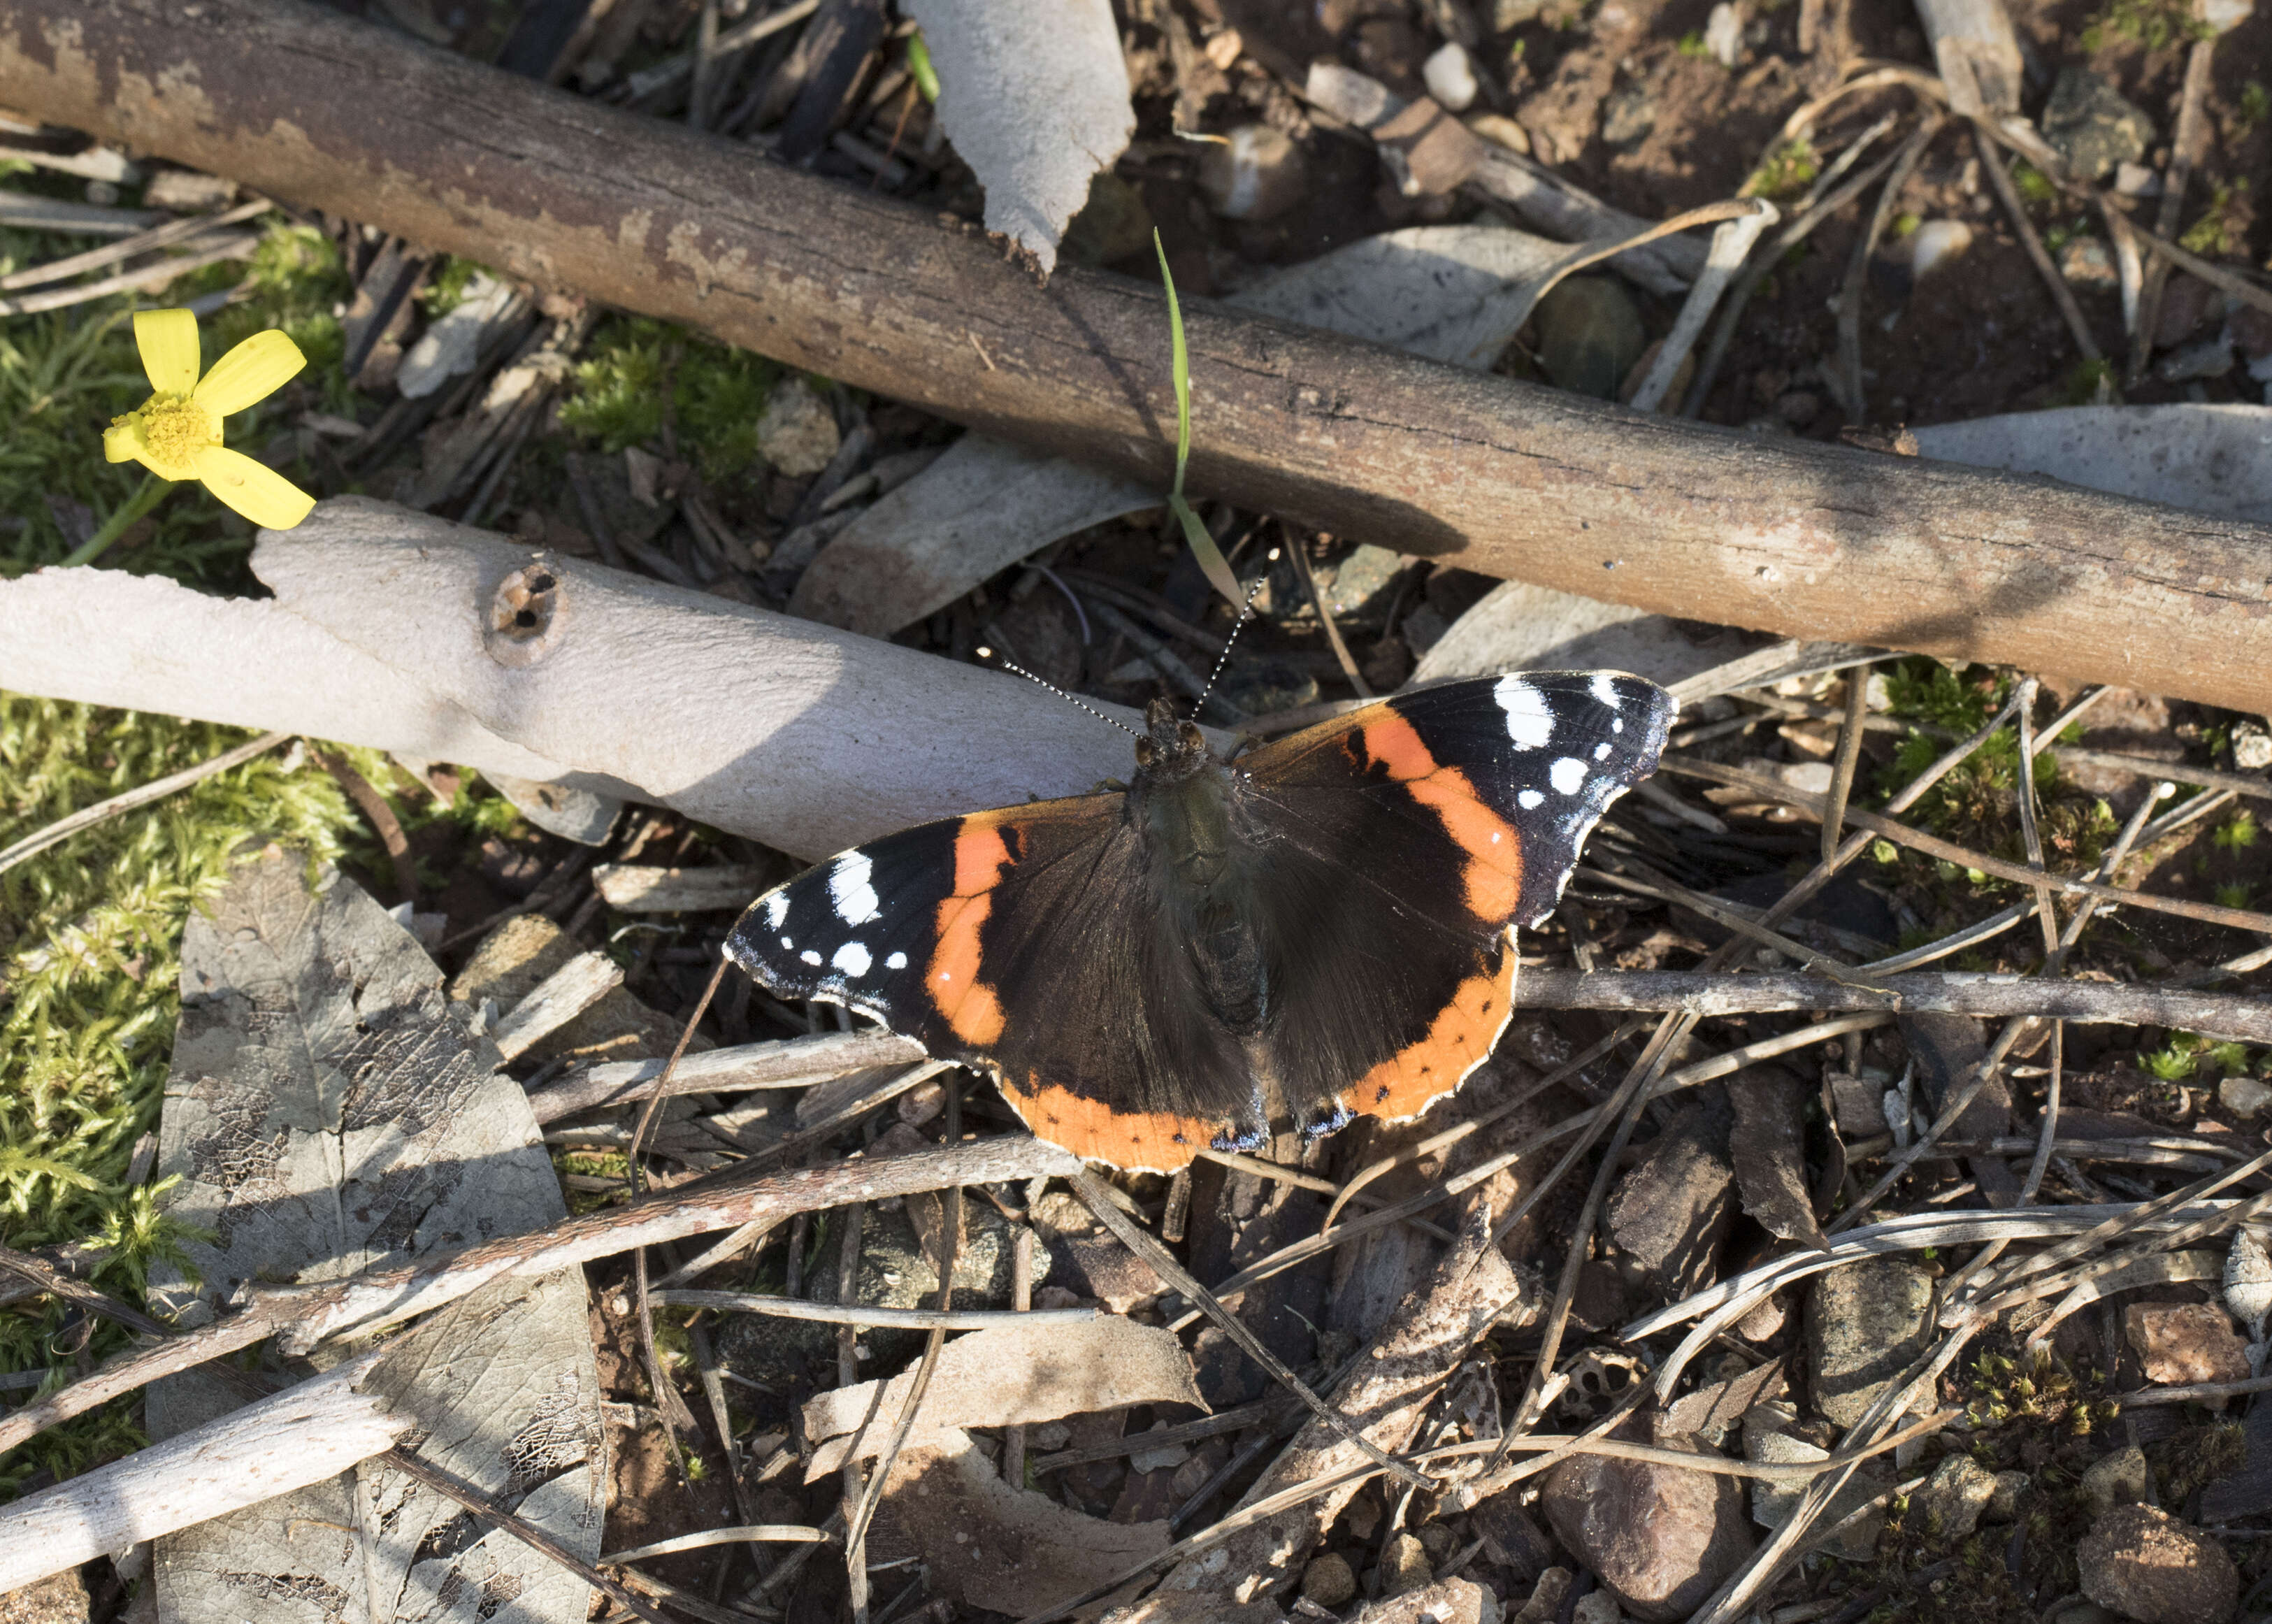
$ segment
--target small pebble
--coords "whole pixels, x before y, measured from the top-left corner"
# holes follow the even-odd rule
[[[1613,147],[1626,148],[1639,145],[1653,130],[1658,113],[1655,99],[1641,86],[1628,85],[1612,93],[1603,103],[1601,134],[1603,141]]]
[[[841,445],[841,434],[833,411],[802,377],[792,376],[774,385],[754,430],[759,453],[778,471],[790,477],[810,477],[826,468]]]
[[[1464,122],[1471,132],[1484,139],[1523,155],[1528,155],[1532,148],[1528,136],[1521,124],[1512,119],[1498,114],[1483,113],[1470,115]]]
[[[1955,220],[1932,220],[1921,224],[1910,243],[1910,269],[1914,279],[1920,281],[1962,258],[1973,243],[1973,231],[1966,222]]]
[[[1725,0],[1722,0],[1710,12],[1703,34],[1704,44],[1711,55],[1723,67],[1732,69],[1737,65],[1743,48],[1744,19],[1737,6]]]
[[[2173,1305],[2134,1305],[2124,1311],[2123,1324],[2126,1340],[2140,1358],[2148,1381],[2165,1386],[2246,1380],[2250,1374],[2245,1345],[2235,1333],[2229,1317],[2221,1306],[2197,1303]]]
[[[2243,771],[2258,771],[2272,766],[2272,733],[2263,722],[2243,719],[2235,724],[2231,737],[2231,746],[2235,767]],[[2267,1089],[2268,1097],[2272,1097],[2272,1089]],[[2246,314],[2259,314],[2252,311]]]
[[[1304,1570],[1300,1586],[1300,1595],[1315,1605],[1329,1610],[1338,1608],[1355,1598],[1356,1587],[1354,1575],[1348,1560],[1339,1553],[1328,1553],[1312,1560]]]
[[[2246,1075],[2232,1075],[2223,1080],[2218,1088],[2219,1102],[2235,1116],[2245,1120],[2261,1114],[2272,1101],[2272,1085]]]
[[[1410,1533],[1400,1533],[1388,1541],[1379,1563],[1379,1595],[1385,1599],[1425,1587],[1433,1582],[1433,1568],[1419,1539]]]
[[[1625,1616],[1613,1596],[1609,1591],[1596,1590],[1580,1598],[1573,1610],[1573,1624],[1624,1624]]]
[[[2150,1469],[2141,1448],[2134,1443],[2101,1458],[2085,1471],[2079,1486],[2085,1498],[2102,1513],[2118,1505],[2143,1501],[2150,1486]]]
[[[1213,211],[1224,219],[1264,221],[1283,213],[1304,197],[1308,190],[1307,164],[1301,149],[1287,134],[1267,124],[1251,123],[1230,131],[1223,142],[1209,145],[1200,161],[1196,183]]]
[[[2187,1523],[2144,1504],[2117,1507],[2099,1516],[2076,1550],[2081,1588],[2090,1599],[2144,1624],[2227,1624],[2238,1609],[2239,1590],[2238,1572],[2223,1545]]]
[[[2017,1519],[2021,1501],[2029,1487],[2030,1480],[2027,1473],[2017,1470],[2009,1470],[1994,1474],[1992,1491],[1984,1515],[1984,1520],[1992,1523],[2011,1523]]]
[[[2231,340],[2221,331],[2179,348],[2164,356],[2155,368],[2156,375],[2166,382],[2179,383],[2223,377],[2232,370],[2233,357]]]
[[[1911,1517],[1922,1513],[1922,1527],[1928,1536],[1954,1541],[1968,1538],[1975,1531],[1997,1492],[1998,1479],[1968,1455],[1946,1456],[1911,1501]]]
[[[2074,287],[2108,289],[2118,288],[2119,276],[2111,251],[2105,243],[2096,238],[2086,236],[2071,240],[2060,249],[2057,266],[2062,279]]]
[[[2118,194],[2127,198],[2144,198],[2158,196],[2162,189],[2160,176],[2154,170],[2139,163],[2125,161],[2117,165],[2113,187]]]
[[[1423,66],[1423,77],[1431,98],[1454,114],[1462,112],[1475,101],[1479,88],[1474,67],[1466,49],[1455,41],[1446,44],[1427,57]]]

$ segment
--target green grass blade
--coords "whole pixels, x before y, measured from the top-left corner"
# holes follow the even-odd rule
[[[1191,397],[1187,351],[1177,296],[1158,232],[1155,230],[1155,244],[1162,272],[1170,323],[1172,372],[1177,410],[1177,439],[1174,484],[1169,498],[1170,508],[1181,525],[1188,545],[1208,581],[1236,608],[1244,602],[1235,575],[1217,544],[1183,494],[1191,439]]]

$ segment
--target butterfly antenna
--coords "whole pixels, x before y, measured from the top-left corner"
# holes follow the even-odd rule
[[[1241,612],[1225,641],[1223,647],[1194,707],[1192,715],[1195,719],[1200,715],[1224,670],[1239,632],[1253,616],[1253,603],[1268,574],[1267,568],[1256,576],[1248,589]],[[1267,555],[1266,564],[1274,564],[1281,556],[1279,548],[1273,547]]]
[[[1136,737],[1143,737],[1137,730],[1088,704],[1081,699],[1000,655],[990,647],[981,647],[974,650],[980,659],[996,661],[1002,669],[1034,682],[1092,716]]]

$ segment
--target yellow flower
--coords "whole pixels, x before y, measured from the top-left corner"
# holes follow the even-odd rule
[[[113,420],[103,438],[108,461],[138,460],[152,473],[168,481],[198,480],[220,500],[259,527],[286,530],[300,523],[313,505],[313,498],[264,464],[222,445],[220,420],[266,397],[305,366],[304,356],[288,335],[273,329],[258,333],[232,348],[211,370],[199,377],[200,348],[195,317],[188,309],[137,311],[133,325],[138,348],[154,393],[139,408]]]

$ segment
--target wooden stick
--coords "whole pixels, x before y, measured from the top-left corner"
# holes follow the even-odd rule
[[[724,1183],[658,1195],[640,1203],[596,1213],[542,1231],[431,1255],[413,1265],[369,1271],[334,1282],[263,1289],[241,1310],[155,1347],[125,1355],[71,1386],[0,1418],[0,1455],[54,1425],[159,1378],[224,1356],[277,1334],[286,1352],[297,1356],[348,1328],[371,1333],[458,1299],[494,1279],[539,1276],[643,1246],[847,1203],[968,1184],[987,1184],[1078,1172],[1083,1164],[1067,1152],[1034,1139],[1000,1136],[925,1152],[788,1172],[738,1186]]]
[[[335,1477],[363,1460],[386,1453],[420,1424],[410,1412],[391,1413],[384,1398],[355,1390],[381,1355],[373,1352],[167,1441],[24,1498],[0,1511],[0,1594],[93,1559]]]
[[[1515,981],[1515,1003],[1529,1008],[1614,1010],[1682,1010],[1706,1018],[1743,1014],[1835,1010],[1871,1010],[1961,1014],[1991,1017],[2029,1016],[2183,1029],[2247,1043],[2272,1043],[2272,1001],[2260,996],[2201,994],[2141,984],[2052,979],[1990,973],[1925,973],[1889,976],[1875,987],[1796,972],[1702,974],[1695,971],[1582,972],[1561,968],[1524,967]]]
[[[497,266],[510,273],[670,320],[998,433],[1164,483],[1174,455],[1165,309],[1148,283],[1067,267],[1040,288],[973,227],[751,158],[747,146],[594,104],[326,11],[280,0],[206,0],[195,15],[161,0],[0,0],[0,79],[18,109]],[[1750,439],[1465,370],[1188,300],[1185,311],[1199,433],[1191,474],[1194,490],[1413,553],[1681,616],[2008,664],[2253,710],[2272,709],[2266,527],[2165,509],[2023,477],[1794,441]]]

